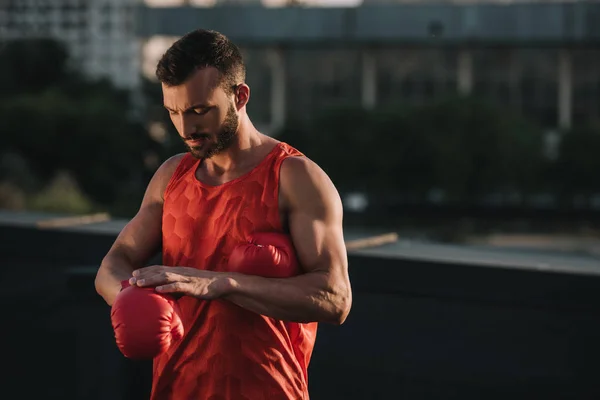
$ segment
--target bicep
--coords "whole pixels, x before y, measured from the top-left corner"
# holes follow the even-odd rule
[[[149,203],[141,206],[138,212],[127,224],[119,234],[108,255],[118,255],[126,258],[135,267],[143,265],[159,251],[161,242],[162,222],[162,204],[158,203]]]
[[[325,218],[315,218],[313,212],[295,211],[290,214],[290,231],[298,257],[300,263],[304,271],[309,272],[343,272],[347,265],[346,258],[346,251],[342,231],[338,224]]]
[[[300,263],[306,272],[324,272],[343,278],[347,277],[347,255],[343,236],[342,213],[342,204],[338,193],[330,179],[320,168],[310,161],[306,160],[295,160],[283,177],[287,180],[286,188],[289,207],[289,228]]]
[[[139,266],[144,264],[160,250],[162,238],[162,221],[163,199],[164,191],[169,180],[180,159],[177,157],[173,157],[165,162],[154,175],[149,183],[141,203],[139,210],[123,229],[118,236],[109,253],[118,255],[127,258],[130,263],[135,266]]]

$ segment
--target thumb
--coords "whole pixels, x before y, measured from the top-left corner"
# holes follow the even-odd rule
[[[184,335],[184,329],[183,324],[180,318],[179,310],[176,304],[173,302],[172,320],[171,327],[171,332],[173,341],[178,341],[182,339]]]

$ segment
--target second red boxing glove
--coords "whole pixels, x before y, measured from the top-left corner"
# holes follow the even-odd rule
[[[271,232],[261,232],[251,235],[247,243],[237,246],[230,255],[228,263],[229,271],[272,278],[285,278],[294,276],[300,274],[300,269],[293,244],[289,235]]]
[[[128,358],[142,360],[150,360],[168,350],[171,345],[183,337],[184,329],[179,314],[179,310],[174,298],[167,294],[160,294],[153,288],[142,288],[129,285],[128,281],[122,281],[123,288],[116,298],[111,310],[111,319],[117,345],[122,354]]]

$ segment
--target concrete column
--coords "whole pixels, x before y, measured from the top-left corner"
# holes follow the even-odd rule
[[[473,76],[472,55],[470,51],[466,49],[464,49],[459,52],[457,60],[457,90],[460,95],[464,95],[466,96],[470,94],[473,88]]]
[[[367,50],[362,52],[361,56],[362,66],[361,85],[362,83],[361,92],[361,102],[364,109],[372,109],[376,106],[377,96],[377,79],[376,60],[372,52]]]
[[[571,55],[568,49],[560,49],[558,56],[558,125],[560,128],[567,129],[571,127],[572,123],[572,75],[572,68]]]
[[[266,59],[271,72],[271,102],[270,106],[271,112],[271,123],[269,128],[271,132],[275,132],[280,129],[285,125],[286,113],[286,80],[285,61],[283,51],[279,49],[268,49]]]

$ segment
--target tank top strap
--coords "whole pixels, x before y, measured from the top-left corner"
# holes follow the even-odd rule
[[[284,142],[280,142],[279,146],[280,150],[274,158],[272,166],[272,170],[275,175],[275,181],[279,187],[279,182],[280,172],[281,166],[284,160],[290,157],[301,157],[305,155],[295,148]]]
[[[274,206],[268,208],[269,220],[277,222],[274,225],[277,231],[283,230],[283,225],[280,216],[279,202],[280,188],[280,172],[283,161],[290,157],[304,156],[301,152],[292,147],[286,143],[280,142],[277,146],[278,148],[274,152],[269,161],[265,167],[265,172],[260,174],[264,177],[262,179],[263,191],[263,203],[272,205]]]
[[[178,165],[176,169],[171,177],[167,186],[164,193],[164,198],[169,193],[176,183],[180,181],[185,178],[189,171],[195,166],[196,166],[199,160],[193,157],[190,153],[186,153],[181,160]]]

